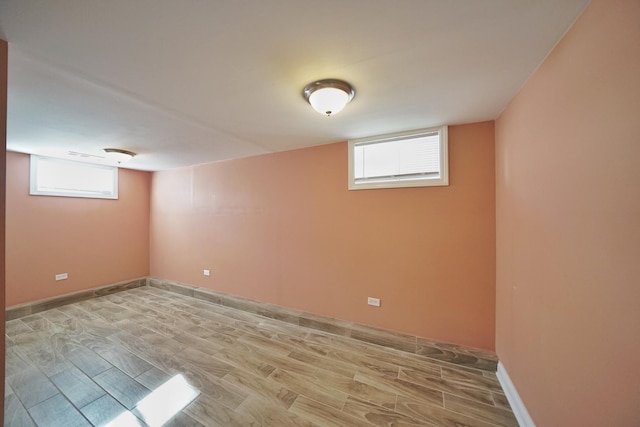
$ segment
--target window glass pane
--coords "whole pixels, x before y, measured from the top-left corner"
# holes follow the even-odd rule
[[[31,195],[43,195],[77,197],[110,198],[117,198],[117,168],[108,166],[90,164],[36,156],[32,156],[31,167]]]
[[[447,148],[447,126],[438,128],[426,129],[416,131],[349,141],[350,171],[349,189],[382,188],[418,186],[439,186],[448,185]]]
[[[356,144],[354,148],[355,160],[355,179],[369,178],[402,176],[420,174],[439,174],[440,168],[439,133],[426,136],[422,136],[404,140],[397,140],[375,143]]]

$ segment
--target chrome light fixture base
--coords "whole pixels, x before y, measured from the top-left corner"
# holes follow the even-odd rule
[[[115,148],[106,148],[102,150],[106,153],[107,158],[111,159],[115,161],[120,164],[129,160],[134,157],[136,153],[126,150]]]
[[[315,110],[322,114],[329,116],[336,114],[344,108],[355,96],[355,90],[348,82],[337,79],[323,79],[308,84],[303,90],[303,97]]]

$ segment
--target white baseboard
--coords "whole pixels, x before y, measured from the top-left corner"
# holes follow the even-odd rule
[[[498,362],[497,371],[496,375],[503,389],[520,427],[535,427],[535,425],[518,393],[507,372],[501,362]]]

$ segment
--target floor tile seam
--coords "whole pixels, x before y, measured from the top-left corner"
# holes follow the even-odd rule
[[[244,335],[244,334],[239,337],[235,337],[220,332],[220,334],[231,340],[232,344],[227,343],[224,339],[219,339],[212,337],[202,337],[189,332],[188,330],[182,331],[182,335],[187,335],[191,339],[196,341],[204,345],[208,345],[215,346],[215,353],[219,353],[225,350],[232,351],[233,344],[237,343],[239,338]],[[203,351],[197,347],[189,346],[189,348],[193,348],[199,351]],[[176,340],[176,336],[168,339],[172,339],[179,343],[180,341]],[[224,343],[219,345],[219,342]],[[246,344],[241,342],[241,344],[246,345]]]
[[[161,322],[164,323],[162,318],[157,315],[162,314],[166,314],[168,313],[163,313],[159,311],[153,307],[147,307],[143,304],[135,302],[129,302],[125,307],[133,311],[137,308],[138,310],[143,309],[138,313],[146,317],[152,318],[156,319]],[[130,307],[132,305],[135,307]]]
[[[212,377],[221,378],[207,371],[192,363],[188,362],[181,361],[181,366],[190,370],[206,378],[206,377],[210,376]],[[184,349],[174,354],[170,354],[169,357],[172,358],[168,361],[173,362],[177,362],[178,360],[177,356],[181,354]],[[168,372],[163,368],[157,365],[153,362],[149,361],[148,363],[154,367],[169,375],[172,375],[172,372]]]
[[[14,338],[18,336],[26,333],[35,332],[29,325],[20,318],[19,319],[15,319],[11,320],[5,322],[5,334],[10,338]],[[23,331],[16,334],[11,334],[7,333],[6,328],[6,324],[12,322],[19,322],[30,330],[26,331]]]
[[[139,313],[145,317],[145,320],[154,321],[158,322],[160,324],[165,327],[174,329],[177,327],[176,326],[175,322],[172,322],[166,319],[161,319],[148,314],[149,313]],[[168,337],[166,338],[170,338],[172,337]],[[191,325],[194,326],[196,325]]]
[[[239,406],[238,404],[238,408],[234,409],[233,410],[234,413],[242,417],[249,417],[256,423],[251,425],[253,426],[258,427],[263,427],[263,424],[251,414],[249,413],[238,411],[242,406],[250,397],[249,397],[243,401]]]
[[[498,383],[497,377],[493,377],[484,375],[491,372],[487,371],[481,370],[463,365],[452,364],[452,363],[441,361],[443,362],[441,366],[443,370],[448,370],[453,371],[480,378],[490,382]],[[442,366],[446,363],[449,366]],[[444,371],[443,371],[443,375],[447,375]]]
[[[97,351],[94,350],[94,354],[95,353],[112,366],[117,368],[124,373],[130,376],[123,368],[118,365],[122,364],[117,355],[111,359],[116,359],[116,362],[113,361],[109,359],[104,356],[104,353],[109,352],[114,352],[113,348],[111,348],[107,350]]]
[[[12,375],[6,379],[6,381],[14,392],[14,394],[25,408],[27,410],[36,405],[42,402],[42,401],[37,402],[31,406],[27,406],[23,400],[20,396],[20,393],[16,393],[16,387],[12,386],[9,378],[14,377],[21,374],[21,371]],[[61,394],[61,391],[45,372],[41,370],[39,366],[34,363],[30,361],[29,363],[31,366],[24,370],[32,369],[36,370],[47,379],[47,381],[59,392],[55,394]],[[48,397],[43,400],[47,400],[54,395]]]
[[[78,407],[72,402],[67,397],[67,399],[78,411],[82,413],[82,409],[93,403],[99,399],[103,398],[106,395],[113,397],[112,395],[102,388],[99,384],[95,383],[96,382],[92,380],[94,384],[100,388],[100,389],[105,393],[100,396],[87,403],[81,407]],[[90,422],[90,424],[94,424],[92,423]]]
[[[379,409],[383,414],[391,412],[394,415],[402,417],[406,417],[413,422],[421,423],[421,420],[417,419],[414,415],[404,414],[395,410],[395,404],[393,409],[387,408],[383,406],[375,404],[375,403],[355,396],[351,396],[356,402],[354,403],[362,403],[366,405],[374,406],[374,407]],[[344,414],[353,415],[343,409]],[[345,406],[349,402],[345,402]],[[396,397],[396,404],[397,402],[397,395]]]
[[[239,404],[237,408],[232,409],[232,412],[237,415],[241,417],[247,417],[251,419],[255,423],[252,423],[252,425],[257,427],[258,426],[262,427],[262,424],[252,415],[251,414],[238,412],[237,409],[243,404],[246,399],[244,401]]]
[[[312,354],[318,357],[325,357],[326,359],[328,353],[323,351],[326,346],[324,348],[320,348],[320,351],[314,349],[313,347],[324,347],[312,341],[307,338],[302,339],[302,338],[295,337],[296,339],[300,339],[302,341],[299,345],[298,351],[304,351],[308,353]]]
[[[495,353],[488,350],[485,350],[472,347],[467,347],[463,345],[436,341],[426,338],[418,337],[418,345],[422,347],[432,348],[440,351],[444,351],[464,356],[473,357],[490,362],[497,362],[498,359]],[[423,339],[423,343],[419,341]]]
[[[134,301],[134,303],[141,305],[147,305],[153,307],[157,309],[164,308],[169,310],[176,311],[190,315],[193,315],[193,312],[187,311],[183,305],[174,301],[158,302],[154,303],[153,301],[150,303],[146,301]],[[190,308],[192,307],[187,307]]]
[[[442,367],[443,366],[438,366],[439,370],[438,368],[439,372],[439,376],[440,378],[444,378]]]
[[[499,393],[494,391],[491,391],[491,398],[493,403],[496,408],[507,410],[507,409],[497,403],[495,394],[500,394],[504,397],[504,401],[507,401],[506,397],[503,393]],[[509,409],[510,410],[511,410],[510,406]]]
[[[347,397],[340,408],[336,408],[330,404],[319,401],[303,393],[298,393],[299,397],[301,396],[306,399],[310,400],[319,405],[328,407],[334,410],[337,410],[347,415],[352,415],[345,412],[344,411],[347,401]]]
[[[355,374],[351,377],[342,375],[338,372],[328,370],[330,369],[325,369],[321,367],[316,367],[314,371],[312,372],[314,377],[317,378],[322,378],[324,374],[325,375],[334,375],[342,377],[347,380],[356,381],[355,378]],[[306,364],[308,364],[305,362],[301,362]]]
[[[191,412],[185,412],[186,414],[201,424],[207,426],[211,426],[216,427],[220,425],[216,423],[215,425],[210,424],[210,420],[206,420],[199,416],[195,409],[191,409]],[[200,400],[200,396],[197,398],[184,408],[183,411],[187,411],[191,406],[195,406],[195,405],[199,398]]]
[[[268,370],[268,373],[265,371],[263,375],[257,374],[254,370],[245,368],[243,363],[246,359],[244,359],[240,362],[235,362],[233,359],[229,361],[226,355],[221,355],[218,359],[229,364],[233,366],[234,369],[224,376],[234,373],[234,371],[239,370],[255,376],[261,380],[266,381],[272,381],[269,377],[278,367],[275,366],[267,361],[262,360],[253,356],[249,355],[248,360],[265,366],[266,367],[273,368]],[[218,352],[214,357],[218,354],[223,352]],[[259,373],[263,371],[258,370]]]
[[[206,373],[216,378],[221,379],[231,370],[235,367],[235,366],[226,361],[218,359],[219,358],[212,357],[216,363],[220,363],[220,366],[213,367],[206,367],[200,366],[199,362],[187,361],[189,360],[181,362],[188,367],[192,369],[196,369],[200,372]],[[228,369],[230,370],[219,376],[214,373],[213,374],[214,370],[226,370]],[[184,350],[175,355],[178,356],[183,353]],[[200,352],[206,356],[210,356],[204,352]]]
[[[34,426],[37,426],[37,424],[35,420],[33,418],[31,414],[28,410],[20,400],[18,396],[14,394],[14,396],[16,399],[18,404],[21,406],[25,413],[33,423]],[[5,396],[5,400],[6,402],[6,398],[10,396],[11,395],[6,395],[8,396]],[[5,412],[5,419],[7,414]],[[6,411],[6,407],[5,405],[5,409]]]
[[[131,353],[150,365],[152,366],[139,374],[135,376],[129,376],[134,379],[142,375],[150,370],[154,368],[162,370],[161,368],[156,365],[154,361],[150,360],[150,356],[143,352],[133,352],[126,346],[121,345],[120,343],[114,342],[114,344]],[[108,363],[117,368],[117,366],[105,359]],[[128,375],[127,373],[123,371],[124,373]]]
[[[125,413],[129,413],[135,417],[137,421],[139,421],[141,426],[147,426],[144,424],[144,420],[140,419],[134,411],[133,411],[137,406],[131,409],[129,409],[120,401],[113,395],[107,392],[106,393],[93,401],[85,405],[81,408],[76,408],[88,421],[91,426],[96,426],[88,417],[83,411],[89,405],[94,403],[98,400],[104,398],[105,396],[109,396],[111,398],[119,405],[125,410]]]
[[[228,410],[235,412],[238,407],[249,397],[249,393],[248,395],[243,397],[242,401],[235,407],[233,407],[228,404],[222,399],[218,399],[214,396],[202,390],[198,390],[200,393],[187,407],[183,408],[183,411],[187,409],[190,406],[197,401],[202,399],[204,401],[210,400],[216,404],[222,406]],[[194,385],[193,387],[197,389]]]
[[[467,369],[475,371],[479,374],[482,374],[482,372],[490,372],[492,371],[487,371],[477,368],[471,366],[458,364],[444,360],[430,357],[422,355],[416,354],[415,356],[427,359],[426,361],[430,363],[439,364],[444,364],[448,366],[446,367],[452,368],[456,368],[461,369],[459,368]]]
[[[499,384],[498,380],[490,377],[484,376],[481,371],[469,372],[469,368],[464,366],[459,366],[441,366],[442,376],[445,377],[462,380],[463,379],[473,379],[479,381],[483,381],[487,383]]]
[[[311,352],[303,348],[304,349],[297,349],[293,351],[287,356],[294,360],[302,363],[309,364],[308,362],[301,361],[291,356],[291,354],[297,351],[303,353],[307,353],[315,357],[323,359],[328,362],[339,365],[343,365],[347,368],[353,369],[354,373],[351,377],[351,379],[355,379],[355,375],[358,373],[359,366],[353,363],[334,359],[329,357],[325,355],[318,354],[314,352]],[[336,371],[331,371],[320,366],[318,366],[315,372],[322,375],[322,371],[328,371],[338,375],[343,375]],[[349,378],[348,376],[345,377]]]
[[[399,407],[398,411],[395,411],[400,414],[405,415],[412,417],[422,423],[426,423],[425,426],[436,427],[442,427],[442,424],[437,424],[431,420],[421,414],[414,414],[407,411],[402,411],[403,407]],[[427,402],[421,402],[413,398],[407,398],[411,401],[420,405],[427,406],[435,406]],[[437,409],[442,410],[449,411],[444,408],[444,405],[440,406],[436,406]]]
[[[384,390],[374,385],[363,383],[357,380],[353,379],[354,383],[361,384],[373,390],[377,393],[380,393],[384,395],[388,395],[392,396],[394,401],[393,405],[394,409],[389,408],[372,400],[365,396],[361,397],[350,393],[346,393],[352,397],[360,400],[365,401],[370,404],[387,410],[395,411],[395,405],[397,401],[397,394],[396,392]]]
[[[55,396],[55,394],[53,395],[48,397],[41,401],[39,401],[28,407],[20,396],[20,393],[16,393],[15,390],[13,394],[15,397],[25,410],[26,411],[28,412],[31,407],[35,406],[43,401]],[[6,398],[8,396],[5,396],[5,400]]]
[[[35,332],[42,331],[53,332],[56,328],[60,328],[63,326],[57,325],[44,317],[40,320],[35,320],[30,323],[40,322],[40,321],[44,322],[49,325],[51,326],[47,327],[44,327],[39,329],[35,329],[32,327],[28,325],[31,329],[31,332]]]
[[[472,399],[468,397],[459,396],[452,393],[444,392],[445,402],[445,408],[446,406],[446,396],[450,396],[450,398],[455,398],[469,401],[475,404],[485,407],[489,410],[494,410],[500,412],[504,412],[504,415],[513,414],[513,412],[504,408],[496,406],[495,403],[491,405]],[[448,408],[447,409],[454,411],[452,408]],[[493,397],[492,400],[493,402]],[[469,414],[464,414],[467,415]]]
[[[248,396],[248,393],[245,393],[245,391],[239,387],[225,380],[221,377],[210,373],[209,372],[190,363],[183,363],[192,371],[203,377],[208,381],[215,383],[223,382],[230,387],[226,390],[244,397],[243,398],[243,402]],[[221,402],[218,403],[225,405],[229,409],[236,409],[230,407]],[[199,390],[202,394],[206,394],[203,390]],[[221,384],[216,384],[219,386]],[[194,385],[193,387],[197,389]]]
[[[346,349],[336,349],[336,351],[343,354],[352,355],[359,359],[358,360],[366,363],[372,360],[378,364],[373,363],[369,362],[374,366],[382,366],[383,368],[387,366],[391,366],[397,369],[396,375],[399,375],[400,370],[400,366],[396,364],[391,362],[378,360],[374,357],[368,354],[362,355],[358,354],[357,352]],[[359,364],[350,360],[344,360],[340,358],[328,357],[331,360],[338,360],[338,362],[344,363],[356,366],[359,371],[364,367]],[[365,368],[371,371],[377,372],[375,369]]]
[[[447,394],[458,397],[484,404],[483,402],[473,399],[467,396],[463,396],[459,394],[454,393],[436,389],[426,383],[419,383],[409,378],[404,379],[398,378],[401,381],[407,382],[417,386],[423,387],[434,391],[438,391],[444,394]],[[452,386],[457,392],[464,393],[464,388],[469,389],[473,391],[485,392],[490,394],[491,390],[484,388],[474,387],[470,387],[465,384],[452,383]],[[452,382],[444,379],[449,385]]]
[[[395,395],[393,411],[397,413],[398,411],[398,393],[395,393]]]
[[[443,379],[447,381],[449,383],[453,384],[458,387],[463,387],[465,388],[478,390],[487,392],[492,393],[494,390],[489,387],[485,387],[481,385],[460,381],[454,378],[443,377]]]
[[[279,354],[279,351],[275,350],[266,347],[263,347],[250,341],[250,337],[262,337],[261,335],[253,334],[248,332],[237,338],[237,340],[243,344],[249,345],[265,351],[272,351]],[[282,354],[284,351],[288,351],[288,353],[282,355],[287,356],[296,349],[294,347],[286,343],[281,343],[282,345],[288,347],[292,348],[286,348],[286,350],[282,350]],[[275,343],[279,343],[279,342],[270,338],[266,338]],[[248,335],[251,336],[243,340],[243,338]]]
[[[396,395],[396,399],[401,396],[407,399],[416,401],[420,401],[420,398],[416,397],[416,395],[411,395],[410,393],[403,390],[398,390],[394,387],[384,383],[384,386],[389,388],[389,390],[393,390]],[[440,390],[421,384],[416,384],[409,381],[406,381],[413,385],[416,385],[422,388],[427,389],[430,393],[434,393],[439,394],[441,403],[439,405],[440,408],[444,408],[444,391]],[[426,403],[433,406],[433,402],[425,402]],[[364,383],[371,385],[368,381]],[[405,381],[400,379],[397,379],[401,381]]]
[[[239,406],[240,406],[250,398],[254,398],[272,404],[270,399],[256,391],[248,386],[242,385],[237,385],[224,377],[233,373],[230,372],[221,378],[225,382],[248,392],[248,395]],[[296,395],[296,397],[292,403],[287,406],[282,406],[281,409],[288,410],[299,396],[300,394],[281,384],[271,379],[267,378],[262,378],[255,375],[250,372],[246,372],[250,375],[258,378],[260,382],[264,381],[275,388],[278,387]],[[272,403],[277,405],[277,403]]]
[[[423,387],[428,389],[430,393],[434,393],[439,394],[440,399],[441,403],[437,403],[426,400],[417,395],[413,395],[409,392],[402,390],[395,390],[396,398],[396,406],[399,398],[401,397],[425,404],[426,405],[435,406],[439,408],[444,408],[444,393],[440,390],[433,389],[429,387]]]
[[[291,376],[295,378],[298,377],[302,377],[308,381],[314,380],[307,375],[295,372],[290,371],[284,368],[279,368],[276,370],[281,370],[286,374]],[[300,395],[303,395],[310,399],[312,398],[302,392],[298,392],[289,388],[287,384],[284,384],[274,379],[271,379],[278,384]],[[328,386],[324,386],[323,388],[334,390],[337,394],[345,395],[345,401],[349,394],[335,388]],[[323,394],[328,394],[323,391],[320,392]],[[325,403],[323,405],[332,406]],[[311,399],[315,401],[315,399]]]
[[[360,343],[365,347],[375,347],[377,351],[386,351],[390,349],[387,347],[381,346],[371,343],[361,341],[354,338],[346,337],[340,335],[336,335],[329,332],[323,331],[319,331],[324,334],[329,335],[332,337],[339,337],[343,339]],[[328,347],[335,351],[348,352],[354,354],[358,354],[356,350],[344,348],[339,346],[339,344],[329,343],[331,344],[318,343],[308,338],[304,340],[311,345]],[[375,355],[369,354],[368,353],[363,356],[366,357],[370,357],[375,359]],[[311,329],[317,332],[317,330],[303,326],[298,326],[298,327],[307,329]]]
[[[223,344],[219,344],[221,348],[225,348],[234,343],[237,342],[237,338],[239,338],[224,332],[219,332],[199,324],[200,328],[204,329],[207,335],[203,336],[191,332],[192,328],[187,330],[183,330],[184,334],[187,334],[192,337],[201,339],[211,343],[212,339],[215,343],[225,343]]]
[[[131,413],[138,418],[133,411],[136,408],[140,401],[136,402],[137,403],[130,408],[129,409],[125,401],[120,400],[117,396],[105,389],[105,394],[109,396],[121,405],[126,411]],[[147,397],[153,390],[137,381],[133,378],[124,372],[120,370],[121,373],[128,376],[132,380],[147,390],[150,393],[146,393]],[[113,368],[118,369],[115,365]],[[91,426],[94,424],[90,422]],[[98,386],[102,387],[99,383]],[[104,395],[100,397],[101,399]],[[86,404],[83,408],[87,406]],[[80,413],[82,411],[79,409]]]
[[[446,410],[465,417],[471,418],[476,420],[494,427],[505,427],[503,424],[480,417],[468,412],[461,412],[457,410],[447,407],[446,406],[446,400],[445,402],[445,408]]]
[[[349,335],[345,336],[360,341],[379,345],[383,347],[394,348],[400,351],[410,354],[417,354],[417,337],[412,335],[408,340],[404,341],[400,341],[398,345],[404,347],[406,344],[415,346],[413,351],[407,351],[397,347],[393,345],[389,345],[379,344],[373,341],[375,337],[370,338],[366,337],[358,338],[358,332],[366,334],[375,334],[376,331],[368,331],[364,332],[362,331],[358,331],[355,327],[349,331]],[[353,336],[353,331],[356,331],[356,337]],[[411,342],[415,340],[416,342]]]
[[[17,359],[25,363],[29,363],[33,364],[29,356],[25,351],[26,349],[21,348],[22,345],[16,344],[10,349],[5,350],[5,365],[8,360],[11,364],[11,359]],[[7,350],[8,350],[13,354],[7,357]]]
[[[109,369],[111,368],[107,368],[97,373],[92,376],[89,372],[87,372],[81,368],[78,364],[63,354],[64,357],[74,366],[82,372],[88,377],[93,380],[93,376],[94,377]],[[115,366],[109,362],[101,356],[101,355],[87,347],[81,344],[80,345],[86,350],[90,351],[97,357],[101,359],[111,367]],[[72,352],[74,351],[73,349]]]
[[[306,350],[302,349],[295,350],[298,351],[305,352],[324,359],[328,362],[331,362],[339,364],[346,365],[351,368],[354,368],[355,370],[353,377],[354,378],[360,368],[360,366],[350,361],[339,360],[335,358],[330,357],[326,355],[322,355],[310,352]],[[309,364],[299,360],[292,357],[290,358],[300,363]],[[320,369],[327,370],[323,368],[317,367],[316,372]]]
[[[31,416],[31,410],[37,406],[43,404],[49,400],[56,398],[58,396],[60,396],[66,400],[71,406],[73,408],[78,412],[86,419],[86,417],[80,411],[68,398],[62,391],[58,389],[58,393],[55,394],[35,404],[31,407],[27,409],[27,411],[33,420],[33,416]],[[91,426],[92,424],[87,418],[87,420]],[[35,418],[34,420],[34,424],[38,425],[39,424],[35,423]]]
[[[150,360],[144,359],[147,363],[148,363],[153,366],[146,371],[145,371],[135,377],[131,377],[132,379],[147,388],[149,388],[144,384],[140,382],[137,378],[148,372],[154,368],[159,370],[163,372],[168,375],[172,375],[174,371],[170,370],[167,373],[167,369],[158,365],[156,362]]]
[[[53,379],[53,377],[60,375],[69,371],[70,371],[75,368],[88,378],[91,381],[96,385],[101,388],[88,374],[83,371],[78,367],[71,361],[65,358],[71,365],[72,366],[68,368],[56,373],[56,374],[50,376],[43,371],[43,373],[49,380],[62,394],[66,396],[66,394],[61,390]]]
[[[144,384],[141,383],[137,378],[141,376],[155,368],[161,370],[163,373],[164,371],[150,362],[145,360],[151,367],[139,374],[134,377],[134,376],[129,375],[130,378],[139,384],[140,384],[148,389],[152,391],[151,389]],[[139,357],[142,359],[142,357],[138,356]]]
[[[161,348],[158,350],[158,346],[152,342],[148,340],[147,334],[143,335],[136,335],[135,333],[117,326],[117,327],[120,330],[114,334],[111,334],[107,339],[115,345],[119,346],[131,353],[139,357],[138,351],[134,351],[129,348],[134,348],[134,345],[129,343],[123,342],[124,338],[116,339],[114,335],[123,335],[140,340],[143,344],[148,346],[155,350],[165,353],[165,350]],[[141,326],[159,337],[166,339],[173,339],[173,337],[167,337],[143,326]],[[143,352],[143,354],[147,354]]]
[[[126,373],[116,366],[112,364],[111,368],[109,368],[99,374],[97,374],[92,378],[91,378],[94,383],[95,383],[104,390],[109,395],[119,402],[120,402],[114,395],[104,388],[101,384],[97,383],[97,382],[94,378],[99,376],[103,374],[107,371],[111,369],[115,369],[119,371],[119,372],[138,384],[143,387],[149,391],[153,391],[146,386],[138,381],[133,377]],[[124,403],[123,406],[125,406]]]
[[[314,426],[325,427],[325,424],[318,421],[313,417],[309,417],[304,413],[297,412],[293,412],[293,414],[302,418],[308,420],[313,423]],[[333,408],[326,404],[318,401],[305,395],[304,398],[322,407],[328,407]],[[343,415],[348,417],[357,418],[357,417],[351,414],[345,412],[341,409],[340,411]],[[346,406],[346,401],[345,404]],[[343,407],[344,409],[344,404]],[[336,424],[331,424],[334,425]]]
[[[90,426],[93,426],[93,423],[81,412],[79,408],[78,408],[68,399],[66,395],[59,391],[60,392],[42,401],[28,409],[27,410],[28,413],[30,417],[34,422],[35,425],[38,426],[40,425],[36,422],[31,413],[31,409],[32,409],[41,404],[43,404],[47,401],[57,397],[59,395],[67,401],[71,406],[73,408],[87,421]]]

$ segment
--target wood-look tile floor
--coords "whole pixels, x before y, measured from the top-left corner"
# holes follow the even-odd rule
[[[140,288],[76,303],[7,322],[5,417],[5,426],[130,426],[161,425],[163,419],[146,416],[141,402],[168,391],[170,400],[150,405],[159,413],[176,414],[164,425],[182,426],[518,426],[494,374],[289,324],[150,287]],[[167,384],[180,376],[186,380],[187,398]]]

